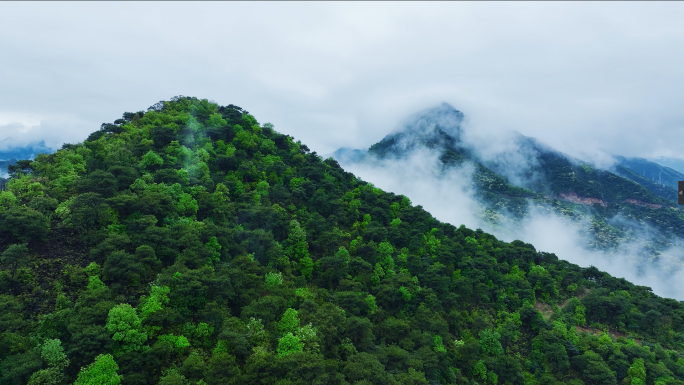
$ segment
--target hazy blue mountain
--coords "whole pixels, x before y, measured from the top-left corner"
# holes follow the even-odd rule
[[[367,155],[367,151],[356,149],[344,148],[340,148],[333,153],[328,155],[326,157],[332,157],[338,161],[347,162],[358,162],[363,160]]]
[[[55,151],[54,149],[45,146],[44,141],[40,141],[25,146],[19,147],[13,147],[5,148],[0,150],[0,160],[4,160],[15,159],[19,160],[26,159],[33,159],[37,154],[42,153],[51,153]]]
[[[621,176],[640,184],[655,194],[676,203],[677,197],[678,181],[684,181],[684,174],[669,167],[664,166],[646,159],[637,157],[629,158],[617,156],[615,158],[617,162],[614,168],[615,173]]]
[[[11,147],[1,150],[0,151],[0,177],[7,176],[7,166],[14,163],[18,160],[34,159],[37,154],[42,153],[51,153],[56,150],[45,146],[44,140],[40,142],[36,142],[22,147]]]
[[[684,174],[684,160],[673,158],[661,157],[657,157],[650,160],[663,166],[668,167],[677,171]]]

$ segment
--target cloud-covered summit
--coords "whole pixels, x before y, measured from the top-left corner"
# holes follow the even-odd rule
[[[399,128],[385,137],[377,144],[371,147],[371,152],[376,148],[392,149],[399,151],[404,151],[420,145],[430,147],[434,147],[442,145],[448,145],[456,141],[460,140],[461,132],[461,125],[464,119],[464,114],[445,101],[439,105],[413,114],[402,123]],[[378,151],[378,155],[382,154]]]
[[[425,147],[426,148],[443,150],[455,148],[461,137],[461,125],[464,120],[464,114],[448,103],[444,102],[435,107],[426,109],[412,114],[399,124],[397,128],[367,150],[340,148],[330,155],[339,160],[350,161],[361,161],[368,156],[381,157],[402,157],[414,150]]]
[[[373,158],[401,158],[409,156],[416,151],[420,151],[424,149],[435,150],[437,155],[468,151],[461,142],[462,128],[461,128],[465,115],[448,103],[444,102],[434,107],[426,109],[412,114],[401,122],[395,129],[381,140],[371,146],[368,150],[353,149],[342,147],[330,155],[342,163],[368,161]]]

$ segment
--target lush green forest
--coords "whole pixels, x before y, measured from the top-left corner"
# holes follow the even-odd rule
[[[491,384],[684,384],[684,305],[592,268],[581,268],[519,241],[505,243],[484,232],[442,223],[407,198],[383,191],[345,171],[332,159],[324,159],[293,138],[277,132],[242,109],[187,97],[177,97],[104,125],[82,143],[64,145],[60,151],[12,166],[10,182],[0,196],[0,383],[5,384]]]

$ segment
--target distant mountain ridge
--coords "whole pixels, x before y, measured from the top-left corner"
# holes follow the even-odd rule
[[[592,224],[582,230],[592,239],[590,248],[608,250],[628,241],[639,239],[652,256],[672,245],[672,240],[684,237],[684,213],[676,206],[676,192],[668,186],[684,175],[651,162],[647,163],[620,157],[614,170],[602,170],[590,163],[568,156],[533,138],[516,133],[511,136],[515,146],[505,152],[484,156],[478,147],[463,140],[462,133],[463,113],[446,103],[414,115],[397,130],[391,133],[367,150],[338,149],[332,156],[344,166],[364,162],[372,166],[380,160],[394,160],[405,159],[418,148],[437,156],[445,173],[466,163],[475,167],[471,183],[477,199],[482,203],[482,219],[506,217],[515,221],[523,220],[534,207],[544,207],[562,216]],[[632,227],[623,223],[621,218],[655,228],[658,235],[648,240]],[[662,176],[664,183],[653,181],[651,177],[657,168]]]
[[[643,158],[634,157],[630,158],[615,155],[616,163],[613,170],[616,174],[633,181],[641,185],[650,191],[659,196],[669,200],[676,201],[677,197],[678,181],[684,181],[684,174],[671,168]]]
[[[7,176],[7,168],[9,165],[14,163],[18,160],[32,160],[40,153],[51,153],[56,150],[45,146],[44,140],[39,142],[35,142],[21,147],[11,147],[0,151],[0,177]]]
[[[679,172],[684,174],[684,160],[674,158],[660,157],[656,157],[649,160],[663,166],[668,167]]]
[[[25,146],[19,147],[12,147],[5,149],[0,150],[0,160],[19,159],[30,159],[34,158],[37,154],[42,153],[51,153],[56,150],[46,146],[44,141],[37,142],[31,143]]]

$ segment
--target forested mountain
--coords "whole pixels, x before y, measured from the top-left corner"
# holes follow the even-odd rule
[[[8,188],[0,193],[0,383],[5,384],[553,384],[684,384],[684,305],[592,268],[581,268],[518,240],[507,244],[486,233],[440,222],[406,197],[385,192],[343,170],[333,158],[325,159],[236,106],[223,106],[191,97],[176,97],[105,125],[82,143],[65,145],[57,153],[40,155],[14,169]],[[521,197],[537,193],[506,186]]]
[[[512,222],[506,226],[515,228],[533,211],[550,212],[575,222],[586,238],[585,246],[589,249],[622,254],[625,243],[644,260],[656,258],[679,243],[684,234],[684,212],[677,207],[676,194],[670,188],[670,179],[681,176],[676,171],[651,163],[667,171],[661,173],[669,185],[663,186],[651,180],[652,172],[646,178],[633,160],[624,159],[616,167],[617,174],[566,155],[532,138],[515,133],[511,135],[507,148],[493,154],[464,139],[461,124],[465,115],[447,103],[412,116],[399,129],[372,146],[367,151],[344,149],[337,150],[333,155],[343,166],[362,164],[373,166],[391,162],[405,160],[417,151],[437,156],[441,175],[447,176],[451,173],[459,173],[465,164],[472,173],[470,183],[480,206],[479,215],[482,221],[497,225],[506,221]]]

